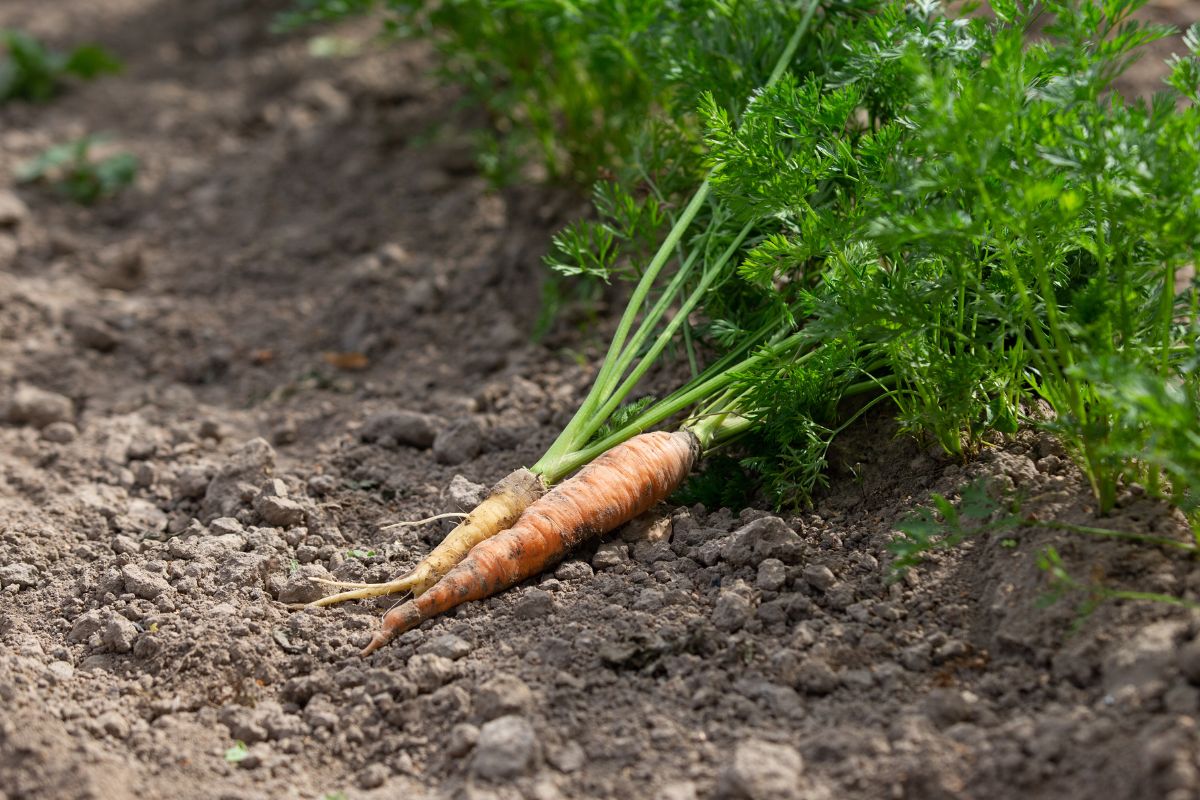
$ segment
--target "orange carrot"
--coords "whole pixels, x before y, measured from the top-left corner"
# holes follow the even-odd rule
[[[457,566],[423,594],[387,612],[382,627],[362,653],[367,655],[425,620],[468,601],[482,599],[511,586],[543,570],[585,539],[612,530],[665,499],[685,479],[700,451],[699,441],[689,430],[672,433],[656,432],[641,434],[599,456],[577,474],[529,506],[511,528],[475,546]]]

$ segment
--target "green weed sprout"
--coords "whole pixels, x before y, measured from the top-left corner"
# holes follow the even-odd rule
[[[0,41],[6,52],[0,59],[0,103],[12,100],[23,100],[31,102],[43,102],[52,98],[62,90],[68,77],[90,80],[105,74],[120,72],[122,63],[107,51],[97,45],[82,45],[68,54],[49,49],[35,38],[16,30],[1,30]]]
[[[136,156],[123,152],[96,159],[91,156],[92,147],[107,140],[100,136],[86,136],[71,142],[50,147],[34,159],[18,167],[15,178],[20,183],[45,181],[61,194],[81,204],[89,205],[115,194],[130,185],[136,177],[139,165]]]

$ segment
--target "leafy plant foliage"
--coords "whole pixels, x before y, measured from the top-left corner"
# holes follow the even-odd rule
[[[861,29],[844,65],[831,77],[784,81],[755,97],[736,129],[717,109],[707,115],[715,186],[728,205],[772,232],[742,264],[742,277],[781,292],[798,285],[809,333],[822,347],[854,345],[856,359],[823,372],[828,386],[849,369],[895,379],[890,394],[906,428],[931,435],[953,454],[971,451],[990,435],[1010,432],[1042,402],[1052,408],[1048,424],[1066,440],[1091,482],[1102,513],[1112,507],[1120,481],[1135,480],[1194,513],[1196,398],[1196,284],[1180,285],[1200,239],[1200,116],[1191,102],[1196,55],[1175,61],[1168,89],[1148,101],[1129,101],[1112,92],[1112,83],[1143,46],[1169,31],[1130,19],[1138,3],[1114,0],[1103,3],[1046,2],[1050,40],[1032,45],[1026,37],[1035,11],[1001,6],[996,21],[946,19],[932,6],[890,5]],[[791,428],[776,415],[762,430]]]
[[[549,178],[580,182],[598,179],[594,216],[565,228],[547,260],[563,276],[601,281],[638,280],[666,233],[690,222],[671,246],[677,279],[638,302],[684,307],[685,324],[664,329],[702,381],[755,351],[762,357],[718,380],[720,391],[696,412],[721,443],[739,438],[741,464],[781,506],[804,502],[822,478],[827,444],[869,402],[890,402],[904,429],[963,457],[1025,423],[1049,427],[1062,438],[1090,481],[1101,514],[1112,508],[1120,485],[1134,480],[1199,520],[1199,307],[1194,266],[1200,224],[1200,25],[1188,31],[1162,91],[1150,99],[1123,99],[1113,83],[1147,46],[1172,32],[1132,18],[1144,0],[994,0],[990,16],[949,17],[933,0],[827,0],[817,3],[662,0],[647,3],[448,0],[430,3],[386,1],[395,29],[430,36],[440,47],[443,71],[487,111],[494,125],[489,160],[497,176],[510,164],[538,163]],[[789,33],[807,27],[780,80],[767,80]],[[371,3],[306,0],[309,16],[361,10]]]
[[[50,99],[61,91],[68,77],[90,80],[105,74],[119,72],[122,64],[104,49],[94,45],[84,45],[67,54],[51,50],[33,37],[15,30],[2,30],[0,40],[5,52],[0,61],[0,102],[19,99],[34,102],[42,102]]]
[[[81,204],[91,204],[116,193],[130,185],[136,177],[139,165],[136,157],[124,151],[96,159],[92,155],[93,147],[106,141],[102,136],[87,136],[67,143],[50,147],[34,159],[18,168],[15,178],[22,183],[41,181],[49,182],[59,193]]]

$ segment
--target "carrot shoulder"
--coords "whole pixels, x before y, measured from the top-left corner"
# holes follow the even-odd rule
[[[686,477],[699,453],[699,443],[691,431],[643,433],[601,455],[578,473],[528,507],[511,528],[475,546],[461,562],[428,591],[386,613],[382,628],[362,653],[366,655],[425,620],[465,602],[485,598],[538,573],[585,539],[608,531],[633,518],[667,497]]]

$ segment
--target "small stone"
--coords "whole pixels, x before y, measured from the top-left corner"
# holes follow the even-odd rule
[[[1177,621],[1159,621],[1143,626],[1130,637],[1114,641],[1102,664],[1103,680],[1106,693],[1116,694],[1123,689],[1133,691],[1138,697],[1149,697],[1166,690],[1167,677],[1176,658],[1177,641],[1184,628],[1184,623]]]
[[[915,672],[921,672],[929,670],[932,665],[931,655],[932,651],[931,645],[926,642],[921,642],[900,650],[899,660],[905,669]]]
[[[594,573],[593,567],[586,562],[578,560],[571,560],[562,563],[555,571],[554,577],[561,581],[582,580],[593,577]]]
[[[271,560],[267,555],[256,553],[234,552],[228,554],[216,572],[216,581],[220,584],[230,584],[238,586],[262,586],[269,574]]]
[[[938,728],[945,728],[955,724],[968,721],[974,718],[977,712],[977,698],[969,693],[953,689],[938,688],[931,690],[922,703],[925,714]]]
[[[328,116],[332,120],[343,120],[353,111],[353,100],[347,95],[330,82],[323,80],[313,80],[300,84],[295,95],[307,107],[314,109],[324,116]]]
[[[153,503],[142,498],[134,498],[129,501],[125,513],[115,517],[114,522],[121,530],[138,534],[144,536],[153,536],[165,530],[170,520],[165,513]]]
[[[770,558],[759,563],[756,581],[758,588],[768,591],[779,591],[787,581],[786,567],[780,559]]]
[[[803,660],[796,650],[788,649],[783,649],[776,652],[771,659],[771,665],[776,676],[781,683],[793,686],[798,684],[799,673]]]
[[[360,788],[366,790],[376,789],[384,784],[390,775],[389,769],[384,765],[380,763],[372,763],[359,771],[357,783]]]
[[[261,704],[260,708],[266,707],[265,716],[269,739],[278,740],[293,738],[301,738],[307,735],[309,731],[303,717],[297,714],[284,713],[281,708],[272,701],[268,700]]]
[[[122,577],[124,581],[125,590],[143,599],[152,600],[170,589],[170,585],[162,575],[152,573],[141,567],[131,564],[127,564],[122,569]]]
[[[96,280],[101,287],[128,291],[141,285],[146,278],[145,257],[145,246],[140,238],[136,237],[111,245],[101,250],[99,260],[103,270]]]
[[[110,711],[102,714],[95,719],[98,726],[108,735],[114,738],[124,740],[129,736],[130,728],[128,721],[118,713]]]
[[[104,624],[104,618],[99,610],[90,610],[76,618],[67,637],[68,642],[75,643],[87,642],[92,636],[100,631]]]
[[[71,679],[75,673],[75,668],[69,661],[58,660],[50,663],[47,667],[47,672],[52,678],[54,682],[64,682]]]
[[[1036,445],[1036,455],[1043,458],[1049,456],[1066,457],[1066,449],[1060,440],[1052,434],[1047,432],[1039,433]]]
[[[32,564],[21,562],[8,564],[0,567],[0,584],[5,586],[14,585],[20,588],[29,588],[37,586],[39,581],[37,568]]]
[[[131,651],[138,634],[138,630],[133,622],[118,614],[112,613],[106,619],[100,632],[101,642],[107,649],[117,653],[127,653]]]
[[[751,618],[753,611],[751,604],[746,598],[739,594],[731,591],[721,591],[714,606],[711,618],[713,623],[720,631],[733,632],[741,629]]]
[[[270,746],[265,743],[259,743],[252,747],[249,751],[237,764],[239,769],[248,770],[258,769],[264,765],[268,760],[272,752]]]
[[[161,436],[161,431],[152,428],[138,431],[133,434],[125,448],[125,458],[129,461],[145,461],[152,458],[157,454],[161,453],[164,446],[164,442]]]
[[[342,718],[338,708],[327,695],[317,694],[310,699],[303,712],[303,718],[310,728],[333,731],[339,728]]]
[[[513,611],[515,617],[519,619],[534,619],[543,617],[553,612],[554,608],[553,596],[540,589],[532,588],[525,591],[523,595],[516,601]]]
[[[1180,649],[1178,656],[1179,667],[1187,680],[1196,685],[1200,685],[1200,638],[1197,638]]]
[[[0,228],[18,228],[29,216],[28,208],[18,195],[10,190],[4,189],[0,191]]]
[[[936,662],[941,663],[961,658],[967,655],[971,648],[963,641],[955,639],[949,639],[934,651],[934,658]]]
[[[538,756],[539,744],[533,728],[524,717],[509,715],[492,720],[481,727],[471,766],[472,772],[478,777],[485,780],[505,780],[517,777],[531,770]]]
[[[1063,468],[1063,463],[1062,459],[1055,455],[1050,455],[1036,461],[1035,467],[1042,473],[1053,475],[1061,473]]]
[[[211,521],[208,526],[210,533],[215,536],[232,535],[242,535],[244,532],[244,526],[236,518],[230,517],[221,517]]]
[[[98,513],[107,519],[112,520],[128,508],[129,504],[127,493],[120,487],[102,484],[86,484],[75,488],[75,495],[81,506]]]
[[[74,415],[74,405],[71,399],[59,394],[38,388],[28,384],[19,384],[12,396],[6,414],[7,420],[12,423],[29,425],[40,429],[56,422],[69,421]]]
[[[534,696],[527,684],[515,676],[507,673],[500,673],[486,681],[479,687],[474,699],[474,708],[479,719],[485,722],[507,715],[516,714],[530,708],[534,701]]]
[[[100,595],[111,594],[115,595],[124,593],[124,580],[119,570],[115,566],[107,568],[104,573],[99,576],[96,582],[96,592]]]
[[[315,495],[322,496],[331,494],[336,491],[338,484],[337,480],[331,475],[325,474],[318,474],[309,478],[307,484],[310,491]]]
[[[284,446],[295,443],[298,437],[298,431],[296,421],[289,417],[280,421],[271,428],[271,441],[274,446]]]
[[[231,738],[250,744],[265,741],[269,735],[265,721],[265,716],[255,710],[238,705],[229,705],[221,709],[218,719],[229,730]]]
[[[203,519],[210,520],[219,517],[235,516],[254,495],[258,487],[275,468],[275,451],[265,439],[256,438],[246,443],[224,463],[207,487],[201,509]]]
[[[563,773],[568,774],[575,772],[583,767],[586,759],[586,755],[582,747],[576,741],[568,741],[565,745],[550,750],[547,755],[547,760],[554,768]]]
[[[746,698],[757,701],[778,713],[800,713],[802,701],[796,691],[791,688],[766,680],[754,678],[745,678],[735,682],[733,689]]]
[[[120,338],[117,332],[104,320],[87,313],[77,313],[69,316],[66,323],[76,342],[82,347],[106,353],[114,350],[120,342]]]
[[[801,783],[803,764],[800,754],[790,746],[772,743],[757,739],[750,739],[737,744],[731,760],[720,774],[715,796],[720,800],[788,800],[801,797]]]
[[[635,545],[639,542],[647,543],[658,542],[666,543],[670,540],[673,526],[671,517],[655,513],[648,513],[635,518],[620,529],[621,540]]]
[[[701,564],[707,567],[714,566],[721,560],[722,540],[713,539],[705,542],[693,551],[692,557]]]
[[[867,669],[846,669],[839,674],[839,678],[842,685],[852,690],[859,692],[865,691],[873,687],[875,683],[875,679],[873,673]]]
[[[788,608],[788,601],[782,598],[778,598],[760,604],[757,610],[757,617],[764,623],[768,625],[781,625],[787,621],[789,613]]]
[[[225,428],[219,420],[207,418],[200,421],[198,431],[198,435],[203,439],[210,439],[216,441],[220,441],[225,438]]]
[[[453,421],[438,433],[432,444],[434,458],[440,463],[449,465],[460,464],[473,458],[481,452],[484,437],[482,426],[474,417],[463,417]]]
[[[301,565],[288,576],[279,591],[278,600],[283,603],[290,604],[310,603],[324,596],[325,588],[313,578],[328,578],[329,574],[323,566],[316,564]]]
[[[12,231],[8,231],[0,229],[0,270],[6,269],[13,264],[17,255],[20,251],[21,247],[20,243]],[[0,793],[0,800],[7,800],[2,791]]]
[[[42,429],[41,435],[43,439],[49,442],[59,444],[66,444],[75,440],[78,435],[78,430],[74,424],[64,421],[52,422]]]
[[[813,657],[805,660],[795,671],[795,687],[812,695],[825,695],[834,691],[839,685],[839,677],[825,660]]]
[[[157,470],[153,463],[145,461],[138,461],[131,465],[135,485],[143,488],[147,488],[153,486],[157,478]]]
[[[803,547],[800,537],[781,519],[772,515],[754,520],[741,528],[733,532],[721,550],[721,557],[733,566],[755,565],[768,558],[775,558],[787,564],[796,564],[803,558]]]
[[[219,536],[198,536],[176,537],[170,539],[167,546],[168,554],[173,558],[185,560],[222,559],[231,553],[242,551],[248,545],[245,536],[230,534]]]
[[[459,636],[452,634],[446,634],[430,638],[418,648],[418,652],[437,655],[454,661],[463,658],[473,650],[471,643]]]
[[[176,475],[175,484],[175,495],[178,500],[197,499],[204,496],[213,477],[210,469],[203,465],[191,465],[181,468]]]
[[[845,610],[848,616],[853,620],[859,623],[867,623],[870,618],[870,611],[864,603],[859,602],[848,605]]]
[[[1027,456],[1003,451],[996,451],[993,455],[993,464],[1001,470],[1002,474],[1009,477],[1017,487],[1036,485],[1038,481],[1039,473],[1033,460]]]
[[[643,564],[649,565],[660,562],[675,560],[675,554],[667,541],[640,540],[633,543],[633,558]]]
[[[698,797],[696,785],[691,781],[685,780],[673,782],[666,784],[659,789],[655,796],[655,800],[697,800]]]
[[[430,415],[405,410],[385,410],[374,414],[367,418],[359,434],[363,442],[374,442],[386,447],[408,446],[420,448],[429,448],[434,442],[440,422],[437,418]]]
[[[288,528],[300,525],[305,521],[305,507],[296,501],[285,497],[261,496],[255,501],[255,510],[266,523],[275,527]]]
[[[1169,714],[1188,715],[1195,715],[1200,709],[1200,689],[1185,684],[1181,684],[1173,687],[1164,694],[1163,701],[1166,710]]]
[[[477,743],[479,736],[479,727],[469,723],[458,723],[451,729],[447,738],[446,751],[451,758],[460,758],[466,755]]]
[[[469,512],[485,500],[489,493],[488,489],[483,485],[472,482],[457,473],[451,480],[443,496],[443,511],[448,512]]]
[[[898,621],[904,617],[905,613],[903,609],[889,602],[879,602],[874,605],[872,610],[875,615],[881,619],[890,622],[894,622]]]
[[[635,610],[647,612],[654,612],[659,610],[665,605],[665,595],[662,590],[655,588],[645,588],[639,594],[632,607]]]
[[[831,570],[827,566],[819,565],[807,565],[803,571],[803,576],[809,585],[823,592],[828,590],[834,586],[837,582],[836,578]]]
[[[592,559],[592,567],[596,570],[603,570],[618,566],[628,560],[628,546],[619,542],[604,542],[597,550]]]
[[[408,675],[413,681],[421,692],[426,693],[434,691],[449,682],[456,674],[454,663],[450,659],[437,655],[425,653],[412,656],[409,660],[407,669]]]

